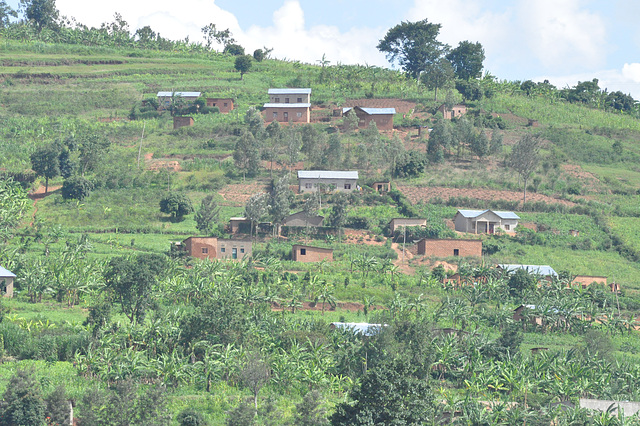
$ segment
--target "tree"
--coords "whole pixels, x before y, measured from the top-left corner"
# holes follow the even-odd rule
[[[335,132],[329,136],[328,147],[324,152],[323,163],[326,163],[330,169],[334,169],[338,167],[341,163],[343,152],[343,147],[340,138],[339,133]]]
[[[93,183],[81,176],[73,176],[64,180],[62,187],[61,192],[63,199],[68,200],[73,199],[81,201],[85,198],[89,196],[94,187]]]
[[[484,48],[479,42],[473,43],[469,41],[461,41],[458,46],[449,52],[446,57],[450,61],[455,73],[456,78],[464,80],[479,78],[482,74],[483,64],[485,57]]]
[[[51,144],[40,148],[31,154],[30,158],[32,167],[36,174],[45,178],[45,195],[48,191],[48,185],[49,179],[52,179],[56,177],[60,174],[59,160],[60,152],[60,147],[53,144]]]
[[[152,301],[151,297],[152,289],[157,277],[165,269],[165,261],[163,257],[158,255],[144,254],[132,258],[122,257],[113,258],[109,261],[104,275],[106,285],[115,299],[120,305],[122,311],[132,323],[142,321]]]
[[[425,72],[420,75],[420,81],[429,89],[435,91],[434,96],[436,102],[438,99],[438,89],[444,87],[454,79],[454,70],[450,62],[445,58],[440,58],[431,66],[425,70]]]
[[[303,398],[302,402],[296,404],[296,411],[293,424],[296,426],[324,426],[330,424],[326,416],[326,411],[322,406],[324,401],[320,392],[316,390],[312,391],[307,393]]]
[[[338,405],[335,412],[331,418],[331,425],[385,425],[430,424],[436,416],[436,407],[432,391],[425,378],[417,376],[417,367],[407,361],[397,360],[382,361],[380,365],[368,370],[364,376],[360,385],[353,388],[350,393],[350,398],[354,403],[344,402]]]
[[[529,271],[523,268],[518,269],[509,276],[508,285],[510,292],[512,296],[521,296],[528,292],[533,290],[536,288],[537,280],[536,276]]]
[[[240,72],[242,81],[244,74],[250,70],[252,66],[253,60],[252,56],[248,55],[241,55],[236,57],[234,66],[236,70]]]
[[[328,219],[329,224],[333,227],[337,228],[340,235],[347,218],[347,207],[348,203],[347,196],[343,193],[338,193],[334,195],[334,204],[331,212]]]
[[[449,149],[453,144],[453,134],[450,121],[442,118],[439,118],[434,125],[432,130],[429,135],[427,146],[427,153],[432,160],[444,149]]]
[[[503,144],[503,138],[502,133],[496,130],[492,131],[492,136],[490,142],[490,153],[494,155],[502,152]]]
[[[261,137],[262,133],[265,131],[264,126],[264,119],[262,115],[259,110],[254,107],[250,107],[245,114],[244,120],[253,136],[257,138]]]
[[[170,193],[161,199],[160,203],[160,211],[171,215],[171,217],[178,221],[182,221],[183,217],[193,212],[193,207],[190,199],[185,195],[181,193],[177,193]]]
[[[255,226],[259,220],[267,214],[269,208],[268,203],[268,195],[265,193],[258,193],[251,196],[247,203],[245,207],[245,217],[251,221],[251,225],[250,236],[252,236]]]
[[[466,100],[473,101],[477,101],[482,99],[484,95],[481,87],[477,80],[472,80],[468,81],[464,80],[457,80],[455,85],[456,89]]]
[[[256,353],[253,353],[249,355],[246,363],[240,374],[241,379],[243,384],[250,389],[254,397],[254,406],[257,414],[258,406],[258,394],[262,387],[269,381],[270,375],[270,370],[268,364],[264,361],[260,355]]]
[[[40,32],[45,28],[57,29],[58,25],[59,12],[57,8],[54,0],[20,0],[20,7],[27,20],[36,26],[37,31]]]
[[[378,44],[377,49],[386,54],[387,58],[391,63],[397,62],[404,71],[412,77],[417,79],[423,71],[425,71],[439,60],[448,46],[442,43],[437,40],[441,26],[442,25],[429,23],[427,19],[415,22],[402,22],[389,30],[385,36]]]
[[[49,424],[60,425],[68,425],[70,421],[70,403],[63,386],[57,386],[54,390],[45,400],[46,402],[46,416],[49,420]]]
[[[264,50],[260,49],[256,49],[253,53],[253,57],[257,62],[261,62],[263,61],[265,57],[265,53]]]
[[[540,140],[538,136],[527,133],[515,145],[512,150],[508,160],[508,166],[518,173],[524,184],[524,191],[523,204],[526,203],[526,193],[528,180],[532,173],[537,169],[540,159]]]
[[[484,131],[480,130],[480,132],[475,135],[472,140],[471,144],[471,148],[472,152],[480,158],[484,157],[490,153],[490,143]]]
[[[11,236],[12,232],[21,222],[28,204],[28,197],[26,191],[17,183],[10,179],[0,179],[0,238],[5,239]]]
[[[45,416],[46,404],[42,396],[41,388],[33,373],[26,370],[18,369],[11,378],[3,395],[3,399],[0,403],[0,426],[31,425],[35,426],[44,424]]]
[[[407,151],[397,159],[395,168],[392,174],[396,177],[405,178],[410,178],[420,176],[425,172],[425,168],[427,164],[427,159],[423,152],[416,151]]]
[[[234,56],[238,56],[245,55],[245,51],[243,47],[240,45],[233,43],[227,43],[223,49],[223,53]]]
[[[280,225],[284,219],[289,213],[291,202],[292,193],[289,187],[287,174],[276,182],[271,193],[270,202],[270,213],[278,235],[280,234]]]
[[[17,18],[18,16],[17,12],[7,5],[5,1],[1,0],[0,3],[0,28],[6,28],[10,23],[10,17]]]
[[[220,208],[217,204],[213,195],[209,195],[201,201],[200,207],[194,217],[197,225],[197,229],[202,233],[208,235],[212,234],[213,226],[219,219]]]
[[[82,176],[84,176],[86,172],[92,170],[102,159],[110,145],[109,141],[106,137],[95,134],[92,134],[84,137],[79,142],[79,156],[78,160]]]
[[[236,143],[233,155],[234,163],[238,169],[242,170],[243,176],[243,182],[247,174],[251,177],[257,175],[260,165],[260,151],[256,140],[250,132],[245,131],[238,139]]]

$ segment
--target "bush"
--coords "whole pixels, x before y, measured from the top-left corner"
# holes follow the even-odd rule
[[[223,53],[235,56],[245,55],[245,51],[243,47],[237,44],[229,44],[224,48]]]
[[[94,189],[94,185],[88,180],[81,176],[74,176],[65,180],[61,189],[62,197],[66,200],[73,199],[82,200],[90,195],[91,191]]]
[[[182,220],[185,215],[192,213],[194,209],[190,200],[186,195],[178,193],[171,193],[166,196],[160,201],[160,209],[162,213],[170,214],[174,218],[178,220]]]
[[[187,408],[178,414],[176,421],[182,426],[203,426],[208,425],[201,413],[192,408]]]

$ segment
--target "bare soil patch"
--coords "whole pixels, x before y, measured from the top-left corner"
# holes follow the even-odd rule
[[[353,312],[359,311],[364,309],[364,305],[360,303],[348,302],[337,302],[335,307],[333,307],[328,304],[324,304],[324,311],[334,311],[337,309]],[[303,302],[301,307],[297,307],[296,310],[303,310],[322,311],[323,307],[323,303]],[[290,310],[290,308],[273,301],[271,308],[272,311],[277,311]],[[371,310],[380,309],[385,309],[384,307],[379,305],[375,305],[370,308]]]
[[[267,192],[267,189],[264,184],[258,183],[253,183],[249,184],[230,184],[221,189],[218,193],[224,198],[225,202],[222,202],[221,205],[230,206],[244,206],[251,196],[260,192]]]
[[[375,235],[368,231],[362,230],[348,229],[344,229],[344,235],[343,242],[350,244],[359,244],[366,245],[379,246],[384,245],[386,239],[382,239],[382,241],[375,241]]]
[[[398,189],[414,204],[421,202],[425,202],[436,197],[447,201],[451,197],[466,197],[474,199],[491,201],[492,200],[522,201],[523,193],[518,191],[496,190],[477,188],[458,188],[436,187],[420,187],[398,186]],[[527,192],[527,200],[533,202],[541,202],[549,204],[561,204],[574,207],[575,203],[537,193]]]

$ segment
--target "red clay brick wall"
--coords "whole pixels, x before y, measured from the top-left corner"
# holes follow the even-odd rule
[[[185,241],[186,248],[191,257],[195,257],[199,259],[216,259],[216,254],[217,238],[191,238]],[[203,253],[203,248],[206,248],[207,253]]]
[[[480,257],[482,254],[482,240],[471,240],[449,239],[444,240],[440,239],[423,239],[418,242],[418,254],[437,257],[447,257],[454,256],[454,250],[458,248],[458,256],[464,257],[469,256],[475,256]]]
[[[588,286],[594,282],[598,284],[607,285],[607,279],[606,277],[598,276],[576,276],[573,281],[573,284],[580,284],[585,287]]]
[[[310,108],[286,108],[280,107],[276,108],[268,107],[263,110],[265,122],[273,122],[273,113],[277,111],[277,121],[282,122],[310,122]],[[287,119],[285,119],[284,115],[285,111],[288,115]],[[301,117],[297,117],[297,113],[301,113]]]
[[[319,262],[325,259],[328,261],[333,261],[333,251],[329,249],[316,248],[312,247],[294,245],[292,249],[293,259],[294,261],[305,262]],[[301,255],[301,249],[306,249],[306,255]]]
[[[190,126],[194,125],[194,121],[192,117],[173,117],[173,129],[177,129],[181,127]]]
[[[234,104],[232,99],[226,98],[207,98],[207,107],[211,107],[215,106],[219,108],[220,113],[228,113],[234,109]]]

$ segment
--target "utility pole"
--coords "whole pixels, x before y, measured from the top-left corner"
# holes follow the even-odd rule
[[[405,254],[406,236],[406,226],[403,227],[404,232],[403,239],[403,244],[402,257],[401,264],[404,264]]]
[[[143,126],[142,135],[140,141],[138,156],[137,160],[137,164],[138,170],[140,167],[141,151],[142,143],[144,135],[145,127],[146,127],[146,123],[147,122],[143,121]]]

